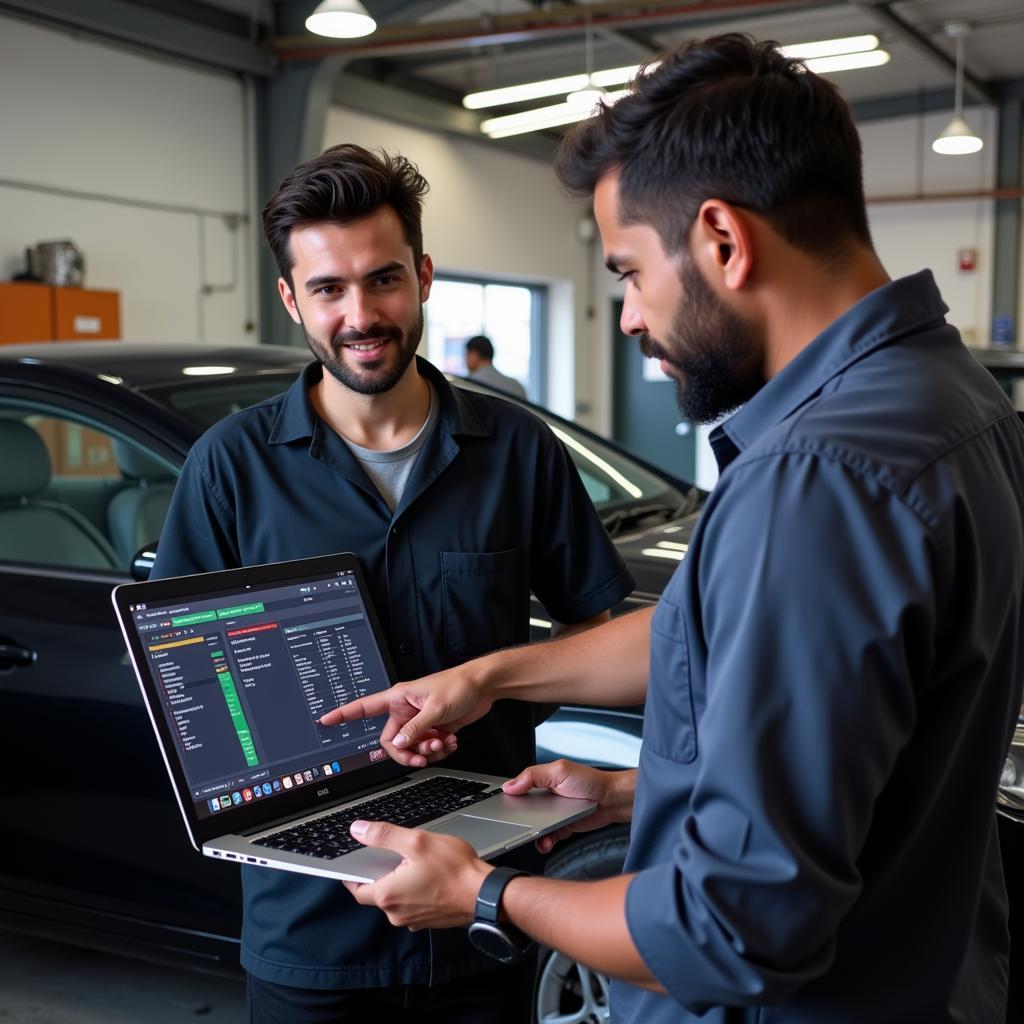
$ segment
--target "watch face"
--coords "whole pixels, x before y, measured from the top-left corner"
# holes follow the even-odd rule
[[[478,921],[471,924],[468,930],[469,938],[473,945],[482,952],[502,962],[510,963],[522,958],[523,952],[517,948],[499,926],[492,924]]]

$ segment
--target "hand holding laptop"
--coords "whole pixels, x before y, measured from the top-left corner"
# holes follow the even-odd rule
[[[351,835],[366,847],[392,851],[403,858],[399,868],[369,884],[344,883],[359,904],[381,908],[393,925],[414,930],[429,927],[453,927],[467,924],[474,916],[476,896],[491,866],[477,857],[471,847],[457,838],[375,822],[356,820],[351,827]],[[508,795],[522,795],[540,787],[561,796],[586,799],[598,804],[593,813],[536,840],[540,852],[549,852],[560,839],[618,822],[627,822],[631,819],[636,770],[604,771],[562,760],[528,768],[501,787]]]

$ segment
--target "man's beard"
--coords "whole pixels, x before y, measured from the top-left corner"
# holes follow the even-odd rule
[[[312,353],[321,363],[324,369],[349,390],[364,395],[382,394],[393,388],[405,373],[413,359],[422,337],[424,322],[422,305],[420,303],[416,318],[405,332],[397,326],[377,327],[367,332],[348,330],[336,336],[327,344],[310,334],[303,322],[302,328],[307,343]],[[377,340],[393,341],[396,357],[390,367],[384,366],[384,359],[364,364],[357,368],[348,365],[341,354],[345,344],[371,342]],[[384,353],[391,353],[390,345]]]
[[[643,355],[664,359],[676,372],[672,374],[675,385],[677,404],[683,417],[695,424],[712,423],[745,403],[764,385],[762,343],[755,329],[720,301],[690,258],[685,256],[680,275],[683,287],[683,296],[674,316],[668,339],[662,343],[645,334],[639,339]]]

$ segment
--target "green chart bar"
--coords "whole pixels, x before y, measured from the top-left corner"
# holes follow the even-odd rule
[[[218,670],[217,674],[228,709],[248,766],[256,766],[259,761],[248,725],[243,712],[232,676],[226,671]]]

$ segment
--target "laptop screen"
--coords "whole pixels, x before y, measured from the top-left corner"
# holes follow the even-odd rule
[[[318,718],[338,705],[389,687],[390,681],[354,571],[350,569],[315,578],[240,586],[236,589],[153,603],[131,603],[126,608],[156,687],[161,712],[168,726],[198,819],[224,815],[256,802],[272,801],[290,792],[387,759],[379,740],[384,718],[330,727],[320,726]]]

